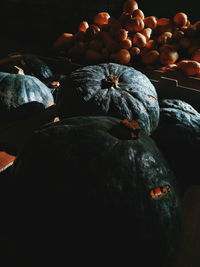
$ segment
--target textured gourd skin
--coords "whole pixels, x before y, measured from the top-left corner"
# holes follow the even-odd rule
[[[116,118],[99,116],[95,117],[85,117],[66,118],[62,121],[49,124],[36,131],[29,143],[21,152],[14,165],[12,172],[15,183],[16,197],[18,220],[22,219],[27,227],[32,223],[31,231],[37,235],[37,229],[43,226],[42,217],[45,222],[45,213],[49,220],[51,238],[47,243],[49,260],[63,261],[67,263],[72,259],[76,263],[81,259],[82,264],[87,262],[91,267],[93,262],[115,264],[128,264],[140,261],[140,267],[154,260],[154,266],[166,266],[174,255],[181,230],[180,202],[175,179],[165,160],[152,139],[144,133],[136,140],[119,139],[115,128],[121,121]],[[170,191],[158,199],[153,199],[149,193],[153,188],[165,186],[170,186]]]
[[[200,113],[196,110],[188,103],[184,101],[177,99],[164,99],[159,102],[160,108],[160,121],[158,126],[152,137],[166,158],[174,172],[179,182],[182,193],[184,194],[185,190],[191,185],[200,184],[199,173],[199,162],[200,140]]]
[[[114,63],[105,63],[96,65],[83,67],[72,72],[66,81],[66,86],[58,91],[57,102],[60,109],[60,118],[87,115],[99,116],[100,115],[106,115],[116,117],[121,119],[125,118],[137,120],[146,133],[149,134],[153,132],[157,126],[159,119],[159,108],[156,91],[153,85],[145,75],[131,67]],[[119,81],[116,87],[104,82],[110,75],[119,77]]]
[[[47,107],[54,103],[53,97],[48,87],[35,77],[27,75],[13,74],[0,72],[0,113],[2,118],[13,109],[18,107],[23,104],[30,102],[36,101],[42,104]]]

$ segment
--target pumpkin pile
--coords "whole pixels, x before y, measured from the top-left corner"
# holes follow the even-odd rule
[[[67,258],[71,260],[77,252],[82,258],[82,262],[91,263],[98,257],[102,263],[106,260],[111,264],[138,261],[144,266],[150,261],[154,261],[154,251],[158,252],[156,266],[167,267],[173,260],[179,245],[182,228],[180,191],[174,173],[150,135],[157,129],[159,122],[159,105],[155,88],[145,75],[131,67],[115,63],[105,63],[80,68],[72,72],[67,78],[62,88],[58,90],[57,104],[61,121],[38,125],[38,128],[31,127],[31,132],[25,142],[17,151],[15,161],[2,177],[8,181],[3,185],[4,193],[0,196],[5,199],[4,213],[6,218],[5,229],[10,227],[16,243],[21,267],[24,254],[28,255],[28,265],[37,263],[41,258],[48,258],[51,250],[49,263],[58,263],[58,257],[62,263],[67,252],[59,254],[62,249],[68,249]],[[44,83],[45,91],[39,86],[30,86],[29,81],[35,79],[41,83],[36,77],[20,74],[1,73],[3,84],[2,91],[8,95],[5,104],[15,103],[17,112],[28,110],[30,102],[28,98],[26,103],[14,101],[19,100],[22,86],[20,81],[28,79],[26,97],[33,91],[49,92],[44,100],[48,101],[51,92]],[[37,244],[45,228],[52,239],[45,239],[44,243]],[[9,85],[13,85],[12,81],[16,79],[15,86],[8,86],[5,82],[5,77],[10,77]],[[38,112],[39,119],[43,112]],[[12,92],[19,97],[14,98]],[[92,255],[88,256],[88,250]]]
[[[134,68],[132,64],[164,68],[175,67],[183,69],[188,64],[196,64],[197,68],[191,65],[186,73],[195,76],[199,67],[199,22],[191,25],[185,13],[177,13],[173,19],[151,17],[145,17],[136,1],[126,0],[123,7],[123,12],[119,19],[111,18],[107,12],[96,13],[92,26],[85,21],[81,22],[77,34],[65,33],[54,44],[54,48],[65,53],[73,62],[80,62],[85,65],[65,75],[58,73],[62,86],[54,85],[57,92],[55,96],[49,86],[56,76],[47,65],[34,56],[25,56],[8,63],[0,74],[0,104],[1,124],[18,122],[18,132],[12,132],[13,139],[20,135],[14,162],[1,176],[1,202],[6,201],[3,210],[5,229],[10,228],[17,245],[17,252],[19,256],[19,266],[38,266],[38,261],[43,265],[60,266],[64,263],[78,265],[96,266],[97,259],[99,264],[112,266],[119,264],[124,267],[139,261],[141,267],[148,266],[152,261],[155,267],[169,267],[173,261],[181,240],[182,230],[182,196],[190,185],[199,183],[199,179],[193,173],[197,171],[200,134],[200,114],[189,104],[178,99],[159,99],[155,88],[146,75]],[[53,107],[53,112],[46,117],[47,111]],[[52,121],[58,115],[60,119]],[[187,62],[182,59],[188,57]]]
[[[72,62],[78,62],[82,64],[89,64],[107,62],[113,62],[121,64],[146,67],[154,69],[160,69],[164,71],[171,68],[180,70],[185,74],[199,77],[200,71],[200,21],[195,21],[194,23],[190,23],[188,16],[182,12],[177,13],[171,18],[160,18],[153,16],[145,16],[142,10],[138,8],[138,3],[133,0],[125,0],[123,7],[122,13],[119,18],[115,18],[105,11],[96,14],[93,19],[93,23],[89,25],[87,21],[80,22],[77,33],[63,33],[53,44],[53,49],[61,53],[72,60]]]

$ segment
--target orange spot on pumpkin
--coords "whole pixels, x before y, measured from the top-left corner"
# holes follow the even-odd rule
[[[151,197],[154,199],[158,199],[164,197],[164,195],[170,191],[170,187],[167,185],[166,185],[162,187],[157,187],[151,190],[150,193]]]
[[[148,95],[148,97],[153,99],[157,101],[159,100],[155,97],[151,95]]]

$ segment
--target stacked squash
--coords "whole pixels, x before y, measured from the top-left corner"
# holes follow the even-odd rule
[[[165,139],[160,122],[161,104],[158,100],[156,90],[148,78],[142,73],[131,67],[115,63],[104,63],[82,67],[71,72],[66,78],[56,97],[56,104],[60,121],[38,125],[32,132],[27,141],[18,151],[16,158],[7,175],[10,182],[6,185],[13,190],[6,190],[7,209],[14,211],[9,216],[11,224],[17,244],[20,262],[22,264],[22,251],[28,255],[29,264],[35,264],[41,257],[45,260],[50,254],[49,263],[68,262],[61,251],[70,247],[67,257],[70,261],[75,258],[76,252],[81,256],[82,262],[90,264],[97,258],[101,258],[103,263],[106,259],[110,264],[123,263],[125,258],[128,263],[138,261],[144,266],[155,257],[159,260],[153,265],[165,267],[172,263],[180,243],[182,231],[181,198],[185,187],[180,187],[181,181],[179,173],[175,171],[175,166],[167,158],[167,154],[159,142],[159,134]],[[183,109],[196,114],[195,132],[198,144],[200,127],[199,122],[199,113],[188,106],[182,104]],[[41,82],[36,77],[19,74],[9,74],[2,73],[2,82],[4,77],[10,77],[18,80],[29,79]],[[3,87],[6,93],[12,88],[19,97],[12,98],[12,94],[8,93],[7,104],[20,99],[20,90],[14,87]],[[48,223],[47,236],[51,235],[51,241],[47,237],[41,244],[37,243]],[[42,92],[48,92],[44,99],[48,105],[48,100],[53,98],[49,89],[43,84],[45,88]],[[180,121],[188,138],[190,140],[190,127],[184,128],[184,121]],[[173,100],[171,105],[177,108],[174,114],[178,114],[180,109]],[[16,103],[19,109],[24,102]],[[194,162],[188,161],[192,169]],[[92,256],[87,255],[87,251],[91,251]],[[29,87],[31,96],[33,88]],[[45,250],[40,246],[45,244]],[[87,238],[88,245],[84,244]],[[177,128],[176,123],[172,126]]]
[[[44,109],[33,113],[39,120],[48,108],[49,103],[55,104],[60,121],[43,121],[31,129],[31,134],[24,144],[18,149],[14,163],[5,177],[9,180],[5,196],[8,201],[5,212],[16,240],[20,266],[37,266],[40,261],[41,266],[50,265],[59,266],[70,263],[88,265],[104,265],[105,261],[111,266],[117,264],[125,265],[134,264],[139,261],[141,267],[153,262],[154,266],[169,267],[173,261],[181,240],[182,230],[182,214],[181,199],[187,187],[198,182],[198,178],[187,182],[187,178],[172,158],[173,153],[178,159],[183,151],[179,148],[185,146],[184,156],[189,168],[193,169],[195,162],[189,159],[199,146],[200,124],[200,114],[187,103],[177,100],[159,100],[155,88],[146,75],[132,67],[114,62],[98,63],[81,67],[66,76],[55,98],[45,83],[32,75],[0,73],[0,91],[1,97],[0,108],[8,113],[12,108],[19,117],[28,109],[22,107],[34,102],[40,103]],[[69,38],[65,44],[70,48],[72,43],[83,35],[92,36],[98,32],[97,25],[103,19],[109,21],[108,14],[95,15],[95,25],[89,28],[85,22],[80,27],[85,27],[85,31]],[[135,1],[125,1],[123,19],[129,17],[129,22],[143,16]],[[108,23],[103,23],[100,32],[107,32]],[[132,8],[131,18],[126,12]],[[172,144],[180,144],[177,148],[172,148]],[[92,37],[90,44],[97,45]],[[24,117],[32,123],[32,117]],[[170,135],[166,134],[166,130],[170,129]],[[126,33],[120,29],[121,36]],[[126,27],[131,27],[127,20]],[[136,23],[137,28],[141,25]],[[24,255],[28,255],[25,260]]]
[[[29,256],[28,260],[30,264],[49,257],[49,263],[68,262],[64,254],[59,252],[68,247],[67,259],[72,260],[77,252],[81,256],[82,262],[90,264],[98,257],[102,264],[106,259],[110,264],[134,262],[140,260],[141,266],[145,266],[149,260],[153,262],[155,250],[158,259],[157,266],[168,266],[173,260],[179,245],[182,230],[181,209],[181,201],[178,183],[171,168],[151,137],[152,133],[157,129],[159,122],[159,105],[155,88],[144,74],[130,67],[114,63],[104,63],[81,68],[72,72],[67,78],[63,87],[59,89],[56,101],[60,120],[43,125],[34,130],[27,141],[18,152],[15,161],[8,174],[12,190],[6,195],[8,209],[12,210],[10,221],[15,222],[12,226],[18,249],[20,264],[23,258],[20,251]],[[43,242],[44,250],[38,242],[48,223],[47,235],[51,235],[51,240],[47,238]],[[161,265],[163,257],[166,261]],[[90,257],[86,251],[91,251]]]

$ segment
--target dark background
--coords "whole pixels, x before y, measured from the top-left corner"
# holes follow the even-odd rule
[[[109,12],[110,16],[118,17],[121,13],[124,0],[69,0],[0,0],[0,8],[1,12],[0,19],[0,56],[8,52],[14,52],[23,49],[30,49],[33,47],[37,47],[44,48],[50,45],[58,36],[64,32],[76,32],[78,25],[82,20],[86,20],[90,23],[97,12],[104,11]],[[191,0],[185,3],[180,0],[159,1],[137,0],[139,7],[144,13],[147,16],[154,15],[158,17],[168,17],[170,18],[178,12],[185,12],[188,16],[191,22],[193,22],[199,19],[199,10],[196,5],[197,1]]]

